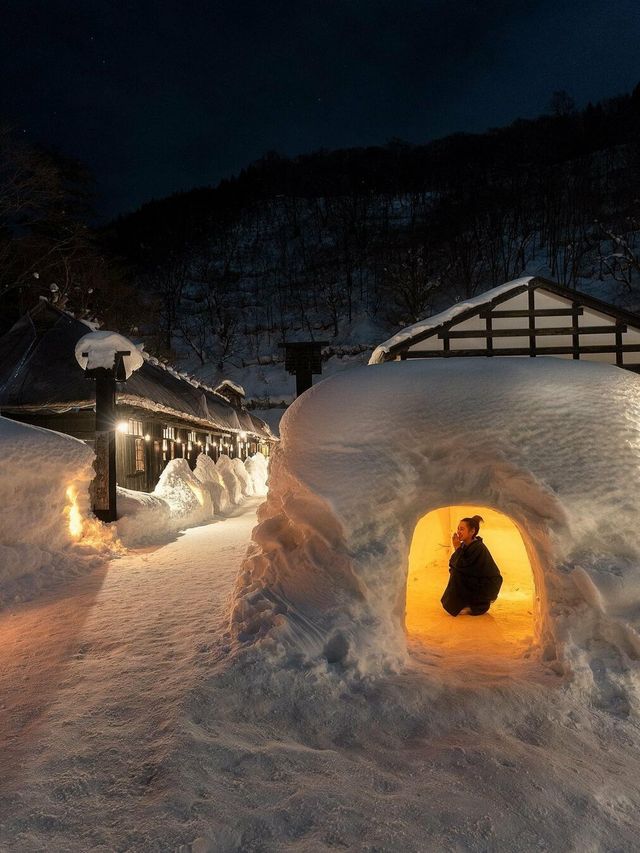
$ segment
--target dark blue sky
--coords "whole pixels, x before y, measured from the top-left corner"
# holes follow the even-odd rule
[[[420,143],[458,130],[479,131],[544,112],[554,89],[566,89],[580,105],[631,90],[640,80],[640,5],[637,0],[541,2],[482,0],[303,0],[167,2],[163,0],[7,0],[0,35],[0,114],[28,138],[50,144],[85,161],[97,176],[102,211],[109,214],[132,209],[148,199],[216,181],[234,173],[271,148],[290,155],[318,149],[383,143],[394,136]]]

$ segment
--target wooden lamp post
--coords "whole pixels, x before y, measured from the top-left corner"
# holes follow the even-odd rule
[[[312,386],[312,375],[318,375],[322,374],[321,353],[321,348],[330,344],[325,341],[313,341],[309,342],[280,343],[278,347],[285,350],[285,369],[291,374],[296,374],[296,396],[299,396]]]
[[[105,522],[111,522],[117,520],[116,497],[116,382],[126,381],[126,374],[123,357],[131,355],[131,351],[116,351],[113,368],[98,367],[86,370],[86,375],[95,380],[96,384],[95,469],[96,475],[92,484],[93,511],[96,517]],[[82,356],[88,359],[89,353],[82,352]]]

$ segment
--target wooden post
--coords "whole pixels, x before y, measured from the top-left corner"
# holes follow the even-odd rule
[[[116,410],[115,401],[116,387],[114,371],[103,368],[98,368],[90,372],[96,382],[96,422],[95,445],[96,460],[94,464],[96,472],[93,488],[93,510],[96,517],[105,522],[115,521],[117,517],[116,502]]]
[[[130,351],[116,352],[114,367],[110,369],[101,367],[88,370],[85,373],[96,381],[96,416],[95,449],[96,459],[94,463],[96,475],[92,484],[92,492],[93,512],[101,521],[110,522],[117,520],[116,493],[116,380],[124,381],[125,375],[123,360],[123,355],[130,355]],[[82,353],[83,357],[88,357],[88,353]]]
[[[285,349],[285,369],[296,376],[296,396],[299,396],[307,390],[312,387],[312,376],[321,374],[322,370],[321,363],[321,348],[329,343],[324,341],[281,343],[278,347]]]

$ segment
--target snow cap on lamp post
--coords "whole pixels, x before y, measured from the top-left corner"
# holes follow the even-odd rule
[[[118,333],[106,331],[96,331],[83,336],[76,344],[75,355],[77,362],[87,375],[96,381],[95,464],[96,475],[92,484],[92,500],[94,514],[103,521],[109,522],[117,520],[116,499],[116,422],[116,381],[126,381],[144,362],[142,354],[132,342]]]
[[[117,374],[115,378],[119,381],[124,381],[130,377],[133,372],[142,366],[144,359],[139,349],[127,338],[117,333],[105,330],[92,332],[82,337],[75,346],[75,358],[82,369],[88,372],[101,368],[108,370],[115,370]]]

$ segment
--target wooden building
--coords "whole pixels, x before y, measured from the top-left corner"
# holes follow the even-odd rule
[[[372,355],[370,364],[415,358],[488,357],[505,356],[548,356],[610,363],[640,373],[640,317],[597,299],[540,277],[529,277],[509,282],[456,305],[446,311],[404,329],[379,346]]]
[[[215,460],[222,453],[243,458],[259,450],[268,456],[275,439],[267,424],[249,413],[238,399],[233,406],[224,395],[146,355],[144,363],[127,381],[117,385],[116,477],[118,485],[138,491],[152,491],[169,459],[185,457],[193,468],[199,453],[204,452]],[[0,415],[72,435],[92,445],[95,439],[95,384],[77,364],[74,353],[77,341],[91,330],[87,325],[43,300],[15,324],[0,340]]]

